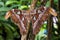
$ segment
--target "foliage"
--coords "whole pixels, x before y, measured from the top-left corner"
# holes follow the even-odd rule
[[[30,5],[32,0],[17,0],[19,1],[15,0],[0,0],[0,40],[18,40],[20,38],[19,31],[18,27],[12,22],[11,23],[11,19],[6,20],[5,21],[4,16],[8,10],[14,9],[18,8],[17,9],[23,10],[24,8],[24,10],[28,9]],[[36,37],[36,40],[45,40],[46,38],[46,34],[44,34],[44,30],[46,30],[46,27],[43,27],[47,25],[47,23],[45,24],[44,25],[41,29],[41,30]],[[56,9],[58,1],[56,0],[54,0],[54,6],[56,7],[54,7],[57,11],[57,7]],[[54,34],[52,39],[55,40],[59,39],[58,38],[58,36],[57,38]],[[39,0],[37,3],[37,6],[40,6],[41,4],[41,2]],[[46,6],[48,7],[50,5],[49,1],[47,1]],[[54,29],[55,29],[55,28],[54,27]]]

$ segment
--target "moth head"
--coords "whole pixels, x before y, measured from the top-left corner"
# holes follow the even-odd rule
[[[57,13],[53,8],[49,7],[48,9],[50,14],[54,16],[57,16]]]
[[[9,19],[7,18],[11,17],[12,13],[11,11],[8,11],[5,16],[5,19]]]

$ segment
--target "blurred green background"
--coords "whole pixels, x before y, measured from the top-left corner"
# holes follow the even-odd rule
[[[21,10],[25,10],[29,9],[30,3],[31,5],[32,0],[0,0],[0,40],[19,40],[20,39],[19,30],[17,26],[12,22],[10,18],[7,20],[6,21],[4,17],[6,13],[6,12],[12,9],[16,9],[16,8]],[[48,31],[47,29],[48,25],[47,27],[47,21],[45,21],[41,29],[40,28],[40,32],[36,35],[35,40],[46,40],[47,35]],[[60,22],[59,20],[58,22],[57,21],[54,25],[53,23],[52,32],[52,40],[60,40],[60,31],[59,33],[60,29],[59,28]],[[58,14],[59,12],[59,7],[58,9],[59,4],[58,6],[58,0],[54,0],[54,4],[53,8],[55,9]],[[42,4],[41,0],[38,0],[36,4],[36,8],[42,5],[41,2]],[[48,0],[46,0],[45,6],[48,7],[50,6],[50,1]],[[56,17],[58,18],[60,17]],[[60,19],[56,19],[58,20]]]

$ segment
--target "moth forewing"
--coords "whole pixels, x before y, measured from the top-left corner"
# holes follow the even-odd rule
[[[8,11],[5,16],[5,19],[7,19],[11,16],[12,12],[10,11]]]
[[[49,10],[50,14],[54,15],[52,16],[57,16],[57,12],[52,8],[50,6]]]

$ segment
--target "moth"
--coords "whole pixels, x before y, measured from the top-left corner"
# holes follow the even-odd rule
[[[17,24],[20,30],[20,32],[22,35],[26,34],[28,30],[27,27],[27,23],[32,22],[33,34],[35,35],[40,31],[40,27],[44,24],[42,23],[47,20],[50,15],[57,16],[57,14],[54,9],[50,7],[46,7],[42,6],[42,7],[37,8],[39,9],[29,10],[23,10],[13,9],[7,12],[5,16],[5,19],[8,19],[10,16],[11,18],[14,22],[15,23]]]

